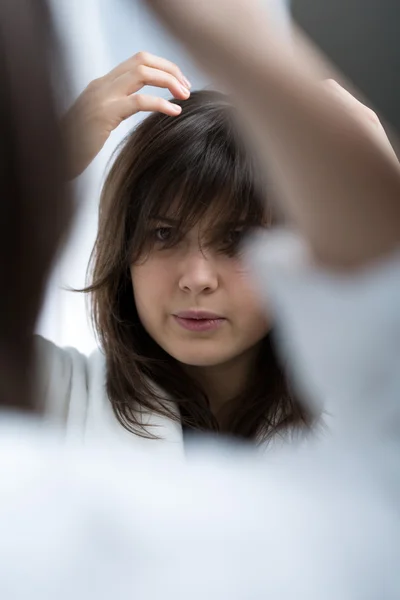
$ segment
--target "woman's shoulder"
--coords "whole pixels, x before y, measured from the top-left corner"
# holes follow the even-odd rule
[[[59,421],[68,422],[77,420],[83,422],[86,417],[90,401],[93,396],[97,396],[100,400],[105,393],[105,384],[106,362],[103,353],[98,349],[88,356],[80,352],[75,348],[62,348],[50,341],[40,336],[35,336],[36,373],[37,393],[45,405],[46,413]]]
[[[149,432],[156,435],[157,439],[135,435],[124,427],[116,417],[107,390],[107,365],[105,355],[98,349],[88,357],[74,348],[61,348],[38,335],[35,340],[36,348],[37,395],[44,402],[47,419],[65,428],[67,440],[73,442],[98,443],[116,445],[127,444],[131,447],[159,450],[164,454],[181,457],[183,445],[182,430],[180,423],[176,422],[153,411],[140,411],[139,413],[144,425]]]
[[[88,355],[84,354],[74,347],[61,347],[49,340],[39,335],[35,335],[35,351],[38,360],[48,361],[65,366],[69,365],[79,369],[88,369],[95,365],[101,364],[104,368],[105,360],[104,353],[98,348]]]
[[[104,372],[106,362],[104,355],[99,348],[95,350],[89,355],[86,355],[75,348],[71,347],[62,348],[49,340],[42,337],[43,336],[35,335],[35,351],[37,367],[39,371],[44,375],[46,380],[48,381],[55,377],[59,382],[75,379],[75,380],[84,379],[87,385],[93,377]]]

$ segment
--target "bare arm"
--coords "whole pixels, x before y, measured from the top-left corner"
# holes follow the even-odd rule
[[[366,126],[364,120],[355,118],[352,111],[341,110],[335,96],[327,92],[319,82],[326,74],[324,62],[308,46],[299,33],[293,47],[288,47],[287,40],[281,39],[268,15],[260,10],[254,0],[202,0],[147,0],[149,4],[178,37],[183,41],[201,65],[234,91],[242,108],[250,135],[275,182],[285,214],[293,220],[310,243],[316,257],[325,264],[338,269],[357,266],[388,252],[400,243],[400,172],[397,160],[384,148],[371,127]]]

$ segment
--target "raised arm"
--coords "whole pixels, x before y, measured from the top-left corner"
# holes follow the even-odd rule
[[[383,148],[375,129],[353,115],[353,111],[342,110],[335,95],[327,92],[320,82],[329,70],[299,32],[294,32],[292,45],[280,33],[272,17],[260,9],[256,0],[202,0],[147,0],[147,2],[187,47],[202,66],[235,92],[250,141],[257,146],[259,153],[275,183],[283,209],[310,243],[315,256],[324,264],[336,268],[345,268],[357,266],[388,252],[400,243],[400,173],[399,166],[392,153]]]

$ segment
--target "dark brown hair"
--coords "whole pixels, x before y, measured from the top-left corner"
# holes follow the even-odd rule
[[[106,179],[101,198],[98,234],[92,256],[92,284],[85,290],[92,294],[93,320],[107,361],[107,392],[118,420],[129,430],[143,436],[150,435],[141,422],[141,410],[149,409],[174,419],[180,418],[185,427],[206,431],[217,431],[219,427],[204,392],[183,370],[179,362],[166,353],[146,332],[139,319],[134,300],[129,266],[142,258],[149,249],[147,225],[151,216],[173,214],[180,224],[176,231],[186,231],[211,209],[217,223],[229,222],[229,229],[235,228],[235,223],[244,220],[248,226],[272,224],[272,215],[265,208],[265,189],[257,179],[253,162],[238,137],[233,118],[233,109],[225,95],[210,91],[192,92],[190,99],[183,102],[174,101],[184,107],[181,116],[173,118],[158,114],[151,114],[126,138]],[[265,437],[288,426],[303,424],[308,420],[299,405],[290,394],[285,377],[276,358],[270,334],[263,341],[253,382],[242,397],[238,398],[223,430],[245,438]],[[173,409],[178,403],[179,415]]]
[[[0,296],[0,406],[33,411],[37,406],[31,393],[31,375],[33,359],[33,331],[40,309],[49,271],[72,210],[63,185],[63,164],[59,126],[53,90],[52,73],[60,74],[63,68],[46,2],[42,0],[1,0],[0,5],[0,278],[3,287]]]

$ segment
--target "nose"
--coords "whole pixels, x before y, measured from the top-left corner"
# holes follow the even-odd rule
[[[181,272],[179,282],[179,288],[186,293],[191,293],[195,295],[203,293],[209,294],[213,292],[218,288],[219,280],[217,269],[213,257],[205,255],[204,251],[199,248],[195,249],[189,250],[182,262]]]

